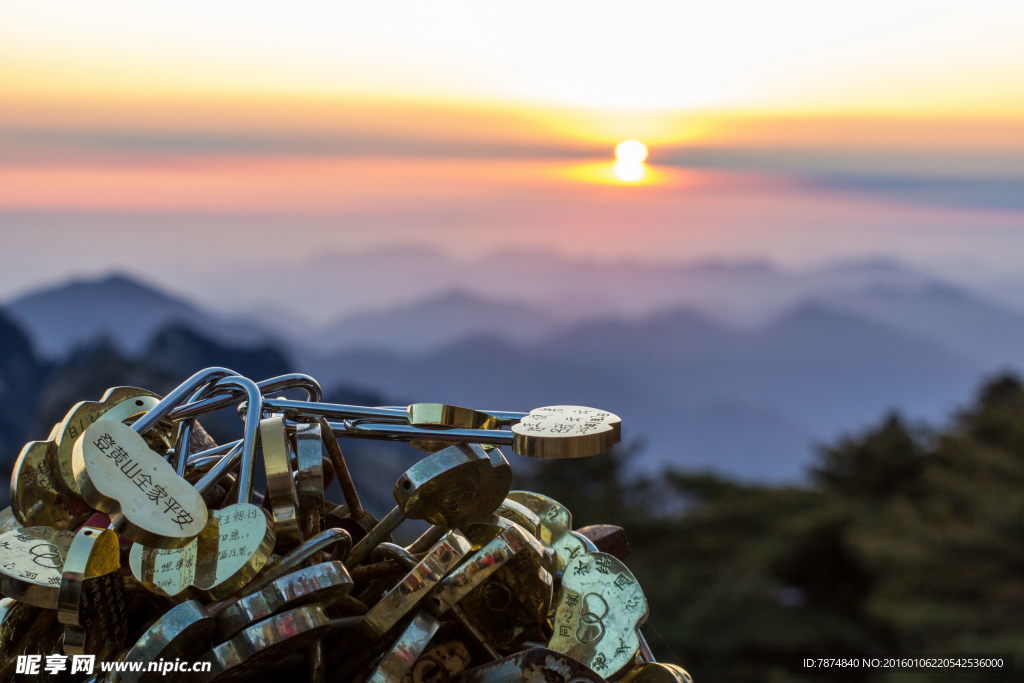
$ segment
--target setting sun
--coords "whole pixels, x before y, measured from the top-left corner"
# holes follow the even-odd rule
[[[635,140],[627,140],[619,143],[616,147],[615,152],[616,161],[624,163],[643,163],[648,158],[648,149],[642,142]]]
[[[635,183],[644,179],[646,172],[645,161],[648,156],[648,149],[642,142],[635,140],[626,140],[617,145],[615,151],[616,161],[613,168],[614,174],[619,181],[627,183]]]

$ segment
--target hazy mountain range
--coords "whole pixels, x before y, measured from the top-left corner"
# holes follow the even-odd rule
[[[461,292],[489,302],[520,303],[561,322],[598,317],[634,317],[685,304],[716,318],[737,324],[758,324],[814,293],[823,294],[840,293],[872,286],[914,287],[934,280],[931,275],[884,258],[835,263],[824,267],[799,270],[782,269],[766,261],[710,261],[658,264],[624,261],[600,261],[539,250],[513,249],[465,260],[420,246],[360,252],[331,252],[297,263],[250,264],[243,268],[227,268],[208,283],[198,274],[182,284],[208,307],[230,311],[287,311],[293,323],[302,320],[315,323],[303,333],[348,320],[356,313],[377,313]],[[274,286],[260,287],[224,286],[225,284],[268,278]]]
[[[475,269],[473,288],[450,262],[431,260],[427,251],[377,253],[370,262],[334,263],[334,284],[326,285],[327,269],[305,268],[306,278],[291,287],[307,287],[318,278],[321,303],[303,300],[302,306],[322,306],[319,322],[293,308],[285,318],[236,311],[228,318],[205,306],[123,275],[64,283],[8,301],[5,308],[45,356],[58,356],[101,335],[128,351],[177,367],[199,357],[194,336],[227,346],[208,358],[229,356],[232,349],[263,345],[284,351],[289,368],[312,372],[326,385],[363,386],[395,401],[438,400],[486,408],[519,409],[564,402],[598,405],[622,414],[628,437],[641,437],[648,443],[644,466],[709,467],[752,478],[799,477],[812,444],[860,426],[897,407],[913,417],[943,417],[987,373],[1024,365],[1024,313],[899,263],[885,260],[843,263],[802,272],[789,272],[765,263],[708,263],[679,266],[605,265],[596,272],[568,262],[544,266],[536,253],[529,273],[525,255]],[[382,300],[373,282],[388,283],[384,290],[414,292],[418,301]],[[349,303],[327,306],[324,288]]]

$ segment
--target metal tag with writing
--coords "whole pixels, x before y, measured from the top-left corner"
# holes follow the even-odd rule
[[[574,657],[605,677],[613,676],[627,666],[639,650],[640,644],[637,628],[646,620],[648,612],[647,601],[639,584],[626,566],[613,556],[602,553],[587,553],[570,562],[566,567],[559,592],[553,623],[554,631],[548,647]]]
[[[608,452],[621,438],[619,417],[607,411],[581,406],[558,405],[534,409],[518,423],[512,425],[514,452],[524,456],[553,459],[587,457]]]
[[[155,548],[176,548],[187,544],[204,528],[208,519],[207,507],[198,491],[175,473],[172,467],[158,454],[150,449],[143,438],[130,427],[117,420],[101,418],[88,427],[75,446],[74,457],[75,474],[84,498],[95,508],[113,515],[118,513],[124,522],[122,534],[130,539]]]

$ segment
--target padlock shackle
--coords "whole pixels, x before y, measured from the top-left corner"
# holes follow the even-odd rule
[[[316,418],[323,417],[336,420],[363,418],[382,418],[408,420],[408,408],[394,406],[374,407],[328,403],[316,401],[301,401],[274,398],[265,400],[264,409],[274,412],[282,412],[290,416],[300,416]],[[528,415],[528,413],[511,411],[476,411],[493,416],[500,424],[506,425],[518,422]]]
[[[484,445],[505,446],[513,446],[514,433],[507,430],[444,428],[428,428],[418,427],[407,424],[366,422],[355,420],[329,423],[335,435],[370,439],[400,441],[425,440],[449,443],[468,443]]]
[[[345,420],[340,422],[327,422],[335,437],[342,437],[397,441],[425,440],[452,443],[464,443],[499,446],[512,446],[514,433],[507,430],[467,429],[447,428],[423,428],[401,423],[382,423]],[[231,441],[191,455],[188,460],[190,465],[204,458],[227,453],[233,450],[241,441]],[[286,425],[290,428],[305,422],[287,421]],[[272,399],[264,403],[265,409]]]
[[[243,394],[233,391],[223,393],[218,391],[215,395],[208,396],[173,409],[166,417],[172,421],[179,421],[195,417],[242,402]],[[301,373],[291,373],[262,380],[256,383],[260,393],[264,394],[292,389],[304,389],[308,400],[317,402],[322,400],[322,389],[316,379],[309,375]]]
[[[215,390],[226,387],[234,387],[242,390],[245,394],[248,405],[256,410],[250,410],[243,418],[245,423],[240,456],[238,486],[238,503],[248,503],[251,497],[255,462],[256,446],[259,435],[259,429],[263,398],[259,388],[255,382],[239,375],[232,375],[218,380],[214,385]]]
[[[187,402],[200,388],[210,383],[226,377],[238,375],[232,370],[220,367],[210,367],[197,372],[174,389],[156,404],[151,410],[147,412],[132,425],[132,429],[138,433],[143,434],[153,427],[162,419],[168,416],[172,410]]]

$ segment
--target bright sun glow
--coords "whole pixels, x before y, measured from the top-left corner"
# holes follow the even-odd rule
[[[630,164],[639,164],[645,162],[648,156],[648,149],[642,142],[635,140],[626,140],[617,145],[615,151],[615,157],[618,162]]]
[[[626,183],[637,183],[644,179],[646,172],[645,160],[648,156],[648,150],[644,144],[636,140],[626,140],[617,145],[615,151],[616,161],[613,168],[614,174],[619,181]]]

